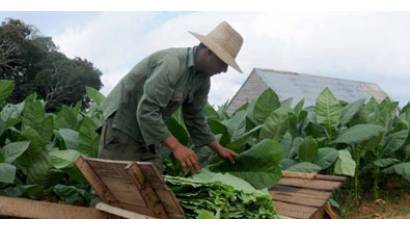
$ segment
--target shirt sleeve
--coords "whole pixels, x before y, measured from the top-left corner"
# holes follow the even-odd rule
[[[136,113],[137,119],[142,136],[146,145],[158,144],[171,135],[171,134],[162,118],[161,111],[167,106],[173,94],[179,72],[178,65],[179,67],[178,58],[166,56],[159,61],[151,72],[149,77],[144,84],[144,92],[138,105]]]
[[[206,104],[208,99],[208,95],[210,88],[210,79],[207,79],[206,83],[195,93],[192,102],[185,102],[182,107],[182,114],[189,133],[195,146],[202,146],[210,143],[215,140],[213,133],[209,129],[209,128],[203,109]]]

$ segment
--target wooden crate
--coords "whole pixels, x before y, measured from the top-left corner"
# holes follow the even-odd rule
[[[283,171],[283,176],[276,185],[269,189],[269,191],[273,199],[274,205],[280,216],[287,218],[338,218],[338,216],[327,203],[333,191],[342,186],[346,180],[346,177],[324,175],[312,173],[303,173]]]
[[[98,204],[95,208],[117,215],[120,213],[125,213],[126,217],[132,216],[142,218],[184,218],[184,213],[173,192],[168,188],[161,175],[154,165],[148,162],[124,161],[120,161],[79,157],[76,161],[76,165],[80,170],[93,188],[98,196],[103,200],[103,204]]]

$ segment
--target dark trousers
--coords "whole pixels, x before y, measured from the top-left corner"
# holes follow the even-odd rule
[[[154,146],[146,147],[145,144],[136,141],[128,135],[120,130],[112,127],[113,118],[111,117],[104,121],[104,123],[100,139],[98,154],[98,158],[107,159],[117,160],[136,161],[148,161],[154,163],[158,168],[161,172],[163,169],[163,148],[161,144]]]

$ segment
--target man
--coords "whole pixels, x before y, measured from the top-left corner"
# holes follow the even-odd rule
[[[207,102],[210,85],[210,77],[216,74],[227,71],[228,65],[241,72],[235,60],[243,42],[241,35],[234,30],[227,22],[222,22],[206,36],[191,32],[201,43],[197,46],[188,48],[173,48],[159,51],[147,57],[137,64],[115,87],[106,98],[104,105],[104,124],[100,141],[99,152],[99,158],[122,160],[151,161],[162,170],[162,147],[164,146],[168,148],[185,171],[192,170],[200,172],[200,165],[197,156],[194,151],[181,144],[169,131],[164,122],[181,106],[184,122],[193,141],[194,145],[199,146],[208,145],[218,153],[221,157],[234,163],[236,153],[222,146],[216,141],[214,136],[209,130],[206,119],[202,111]]]

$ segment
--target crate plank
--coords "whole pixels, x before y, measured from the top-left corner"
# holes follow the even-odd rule
[[[301,188],[297,187],[287,186],[280,185],[276,185],[269,190],[271,191],[286,193],[297,193],[303,195],[320,198],[321,199],[329,199],[331,195],[331,192],[318,190]]]
[[[316,197],[308,196],[302,194],[294,193],[284,193],[272,191],[270,191],[271,196],[274,201],[281,201],[289,203],[302,205],[305,206],[309,206],[319,208],[323,206],[326,203],[327,199],[321,199]]]
[[[76,161],[75,163],[76,165],[93,188],[98,196],[103,199],[108,203],[113,204],[119,204],[118,200],[117,200],[106,186],[96,174],[86,160],[86,159],[80,156]]]
[[[318,210],[317,208],[304,206],[300,205],[291,204],[284,202],[278,201],[274,201],[273,204],[274,206],[277,210],[279,215],[295,218],[306,219],[312,217],[314,213]]]
[[[169,189],[167,190],[156,190],[156,193],[164,206],[165,209],[170,219],[171,218],[184,218],[184,212],[173,192]]]
[[[316,179],[312,180],[308,179],[290,178],[283,178],[279,180],[278,184],[281,185],[297,187],[313,189],[318,190],[332,191],[338,188],[343,184],[342,182],[334,181],[318,180]]]
[[[129,211],[129,210],[122,209],[105,203],[101,202],[96,205],[96,209],[103,211],[107,213],[110,213],[114,215],[129,219],[152,219],[152,217]]]
[[[125,203],[127,203],[142,206],[144,205],[145,207],[145,202],[141,196],[140,196],[136,190],[132,191],[133,190],[127,191],[113,190],[112,193],[115,197],[119,197],[116,199],[118,200],[120,204]]]
[[[329,218],[334,219],[340,219],[340,217],[333,209],[329,203],[327,203],[324,207],[324,212]]]
[[[348,179],[346,177],[342,176],[325,175],[323,174],[317,174],[315,177],[315,179],[325,180],[332,181],[344,182]]]
[[[148,162],[138,162],[138,164],[147,181],[149,181],[152,186],[154,189],[155,190],[167,190],[167,187],[160,173],[155,167],[152,163]]]
[[[123,209],[138,213],[144,215],[146,215],[151,217],[156,218],[155,215],[152,210],[148,208],[145,206],[141,205],[137,205],[133,203],[132,204],[124,202],[121,202],[121,206],[119,206],[115,205],[115,206],[120,208]]]
[[[144,176],[142,172],[137,163],[133,163],[129,165],[125,168],[127,172],[132,181],[134,186],[138,189],[140,194],[144,201],[146,206],[151,209],[156,217],[162,218],[166,218],[167,214],[160,200],[148,181],[144,179]]]
[[[285,178],[293,178],[308,179],[312,179],[316,177],[317,173],[310,173],[298,172],[283,170],[282,173],[282,177]]]
[[[123,162],[119,161],[103,160],[87,160],[90,165],[97,174],[101,177],[109,177],[113,178],[122,179],[127,176],[127,174],[124,170],[124,169],[127,165],[131,163],[132,162],[127,161],[123,161]]]
[[[6,197],[0,196],[0,216],[8,216],[24,218],[54,219],[86,219],[109,218],[119,218],[113,215],[102,212],[94,208],[81,207],[72,205],[55,203],[43,201],[39,201],[23,198]]]
[[[317,209],[317,211],[309,218],[312,219],[322,219],[324,218],[324,214],[325,214],[324,208],[319,208],[321,209]]]
[[[184,212],[177,199],[174,193],[169,189],[164,180],[162,176],[158,170],[152,163],[148,162],[138,162],[138,165],[144,175],[144,177],[149,183],[154,190],[163,205],[165,210],[167,213],[169,218],[184,218]]]
[[[310,173],[298,172],[288,171],[284,170],[283,172],[282,170],[282,177],[285,178],[291,178],[310,179],[315,179],[331,181],[335,181],[344,182],[346,181],[346,177],[341,176],[327,175],[315,173]]]

